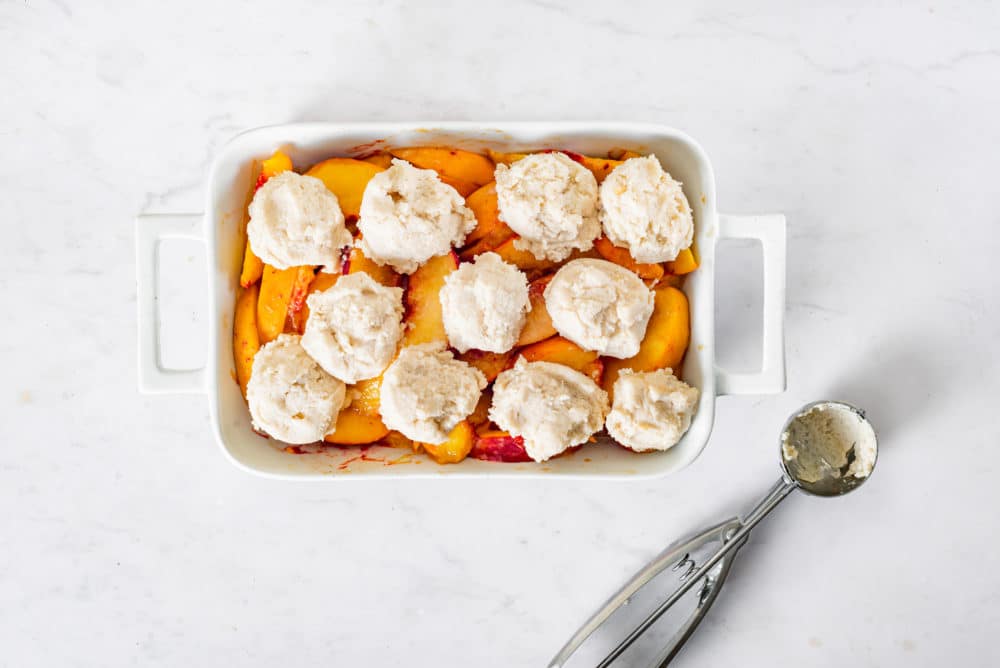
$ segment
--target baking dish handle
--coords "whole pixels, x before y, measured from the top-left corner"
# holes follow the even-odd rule
[[[762,361],[760,371],[753,373],[734,373],[715,367],[717,395],[736,394],[766,394],[783,392],[786,386],[784,344],[785,276],[786,266],[786,229],[785,216],[778,214],[741,216],[720,214],[718,240],[735,239],[752,239],[760,242],[763,255],[763,294]]]
[[[190,393],[201,393],[205,391],[205,369],[171,369],[163,366],[160,357],[159,297],[157,285],[159,243],[165,239],[179,239],[205,241],[201,214],[140,215],[135,219],[138,325],[138,385],[141,392],[149,394]]]

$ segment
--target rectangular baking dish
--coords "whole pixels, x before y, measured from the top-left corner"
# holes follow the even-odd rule
[[[204,214],[141,216],[136,220],[139,387],[145,393],[206,393],[215,437],[229,460],[246,471],[281,479],[319,479],[476,476],[622,478],[660,476],[690,465],[707,444],[714,420],[715,397],[719,395],[781,392],[785,382],[783,326],[785,278],[785,221],[782,215],[732,216],[717,213],[713,172],[707,156],[691,138],[673,128],[649,124],[596,122],[448,123],[300,123],[259,128],[239,135],[221,149],[210,169]],[[254,163],[281,147],[299,170],[330,156],[358,156],[383,147],[442,145],[477,150],[523,151],[554,147],[602,157],[615,148],[655,154],[671,174],[682,183],[693,210],[696,227],[695,244],[701,265],[683,285],[690,303],[691,341],[684,363],[683,378],[701,391],[698,409],[688,432],[676,446],[664,452],[633,454],[604,439],[542,464],[509,464],[468,459],[456,465],[438,465],[426,457],[387,447],[328,449],[318,454],[291,454],[281,444],[257,435],[251,427],[247,408],[235,380],[232,346],[232,318],[245,239],[243,223]],[[203,241],[208,257],[209,333],[207,363],[203,370],[164,369],[159,354],[156,277],[158,243],[171,237]],[[715,366],[714,326],[715,248],[720,239],[757,239],[763,248],[763,350],[761,371],[749,374],[731,374]]]

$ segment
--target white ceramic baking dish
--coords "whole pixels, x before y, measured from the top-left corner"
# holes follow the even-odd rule
[[[785,382],[783,328],[785,277],[785,221],[782,215],[733,216],[716,213],[714,174],[704,151],[687,135],[665,126],[629,123],[534,122],[526,123],[317,123],[281,125],[251,130],[236,137],[222,149],[211,167],[204,214],[141,216],[136,221],[139,377],[140,390],[147,393],[207,393],[215,437],[230,460],[244,470],[276,478],[325,480],[372,477],[523,476],[611,478],[664,475],[689,465],[706,446],[713,425],[715,401],[717,395],[781,392]],[[245,239],[243,225],[248,190],[252,184],[254,162],[282,148],[300,169],[327,157],[359,155],[380,147],[438,144],[477,150],[488,148],[515,151],[556,147],[601,157],[613,148],[656,154],[668,171],[681,182],[693,209],[700,266],[684,283],[691,310],[691,343],[684,362],[683,378],[702,391],[698,409],[689,431],[677,445],[666,452],[635,454],[603,441],[542,464],[495,463],[468,459],[457,465],[438,465],[425,457],[386,447],[329,449],[317,454],[291,454],[283,446],[252,431],[247,408],[235,380],[232,346],[233,311]],[[207,366],[197,370],[168,370],[160,361],[156,286],[158,242],[169,237],[202,240],[208,253],[210,317]],[[714,326],[715,252],[717,241],[734,238],[757,239],[763,248],[763,352],[760,372],[735,375],[715,367]]]

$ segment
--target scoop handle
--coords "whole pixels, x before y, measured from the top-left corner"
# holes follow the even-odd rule
[[[784,475],[755,506],[743,518],[738,529],[707,559],[683,581],[681,585],[599,663],[596,668],[606,668],[615,660],[644,633],[673,605],[698,582],[702,580],[715,566],[731,552],[741,546],[751,530],[779,504],[798,485]],[[673,656],[690,634],[685,634],[663,653],[664,659],[660,665],[664,665]]]
[[[734,517],[670,545],[643,567],[596,611],[565,644],[549,664],[549,668],[562,668],[572,659],[580,659],[573,664],[586,665],[588,659],[596,662],[606,653],[597,645],[606,644],[608,648],[641,618],[645,607],[651,608],[659,598],[658,594],[671,591],[690,576],[700,562],[709,556],[741,526],[739,518]],[[723,584],[736,553],[732,551],[716,568],[707,575],[696,599],[688,601],[682,599],[676,607],[685,609],[671,625],[670,641],[660,653],[659,662],[672,653],[671,648],[680,646],[698,625]]]

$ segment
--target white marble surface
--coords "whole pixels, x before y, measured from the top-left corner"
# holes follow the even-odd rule
[[[144,665],[531,666],[543,664],[594,607],[671,538],[748,505],[775,478],[775,435],[788,411],[811,399],[839,396],[867,407],[884,440],[878,471],[866,488],[840,501],[794,497],[754,534],[715,610],[675,665],[994,665],[999,662],[1000,574],[996,568],[1000,451],[1000,312],[998,181],[1000,174],[1000,16],[990,2],[900,3],[873,10],[842,2],[807,11],[798,3],[699,2],[677,7],[609,2],[518,2],[504,9],[463,3],[94,2],[11,0],[0,4],[0,198],[4,203],[0,282],[5,322],[0,344],[4,372],[0,444],[0,666]],[[714,161],[722,211],[786,213],[789,220],[788,391],[780,396],[722,399],[711,446],[692,467],[668,479],[633,483],[420,481],[364,484],[288,484],[252,478],[229,465],[213,443],[203,397],[141,397],[136,391],[133,217],[137,212],[200,211],[207,163],[220,145],[244,128],[293,120],[596,118],[655,121],[682,128],[700,140]],[[169,284],[171,356],[191,364],[204,359],[205,308],[197,247],[171,250],[178,276]],[[729,360],[755,326],[745,253],[735,252],[720,281],[720,342]]]

